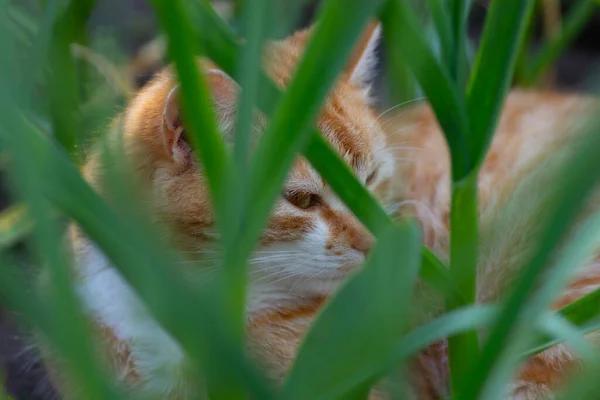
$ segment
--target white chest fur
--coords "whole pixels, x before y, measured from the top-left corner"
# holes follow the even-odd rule
[[[88,242],[80,242],[75,247],[75,255],[80,278],[75,286],[85,312],[98,324],[108,328],[115,335],[117,340],[129,348],[132,365],[140,381],[139,389],[150,398],[165,399],[190,389],[185,381],[185,355],[179,345],[154,320],[138,297],[98,248]]]

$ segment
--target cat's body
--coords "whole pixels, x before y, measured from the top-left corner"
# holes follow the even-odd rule
[[[540,237],[548,202],[561,188],[557,186],[555,180],[562,165],[581,138],[582,124],[598,106],[596,99],[579,95],[515,90],[509,94],[491,145],[478,177],[480,243],[478,260],[477,301],[483,303],[494,302],[510,291],[514,278],[537,245],[536,239]],[[397,143],[399,160],[396,170],[400,178],[394,181],[396,186],[393,191],[400,205],[399,214],[406,212],[418,218],[424,231],[424,242],[441,258],[447,260],[449,251],[450,181],[449,155],[443,136],[430,108],[418,106],[393,118],[393,127],[389,129],[392,141]],[[510,399],[529,400],[546,398],[567,377],[569,372],[579,364],[566,345],[558,345],[525,362],[518,375]],[[567,289],[554,303],[554,308],[559,308],[600,287],[600,252],[581,265],[572,265],[573,277]],[[580,219],[584,220],[590,212],[597,211],[600,200],[596,192]]]
[[[369,233],[363,228],[304,159],[297,160],[255,254],[251,257],[247,334],[251,354],[264,366],[269,376],[278,381],[283,378],[295,356],[296,350],[321,305],[348,273],[361,265],[373,241]],[[447,150],[432,113],[423,105],[394,117],[375,115],[369,108],[364,82],[371,76],[374,36],[367,36],[320,112],[317,126],[365,184],[386,204],[399,203],[399,213],[416,214],[424,228],[426,243],[445,259],[448,251],[449,174]],[[171,71],[167,69],[142,91],[123,115],[123,137],[127,156],[140,181],[140,190],[146,190],[157,219],[169,227],[171,241],[185,254],[203,253],[215,241],[214,219],[202,172],[185,139],[179,113],[177,85]],[[565,127],[575,111],[589,102],[578,97],[516,92],[511,95],[480,179],[482,230],[481,276],[478,292],[480,301],[495,300],[526,253],[528,232],[536,231],[534,227],[498,237],[498,229],[509,231],[510,214],[505,219],[497,216],[513,209],[505,205],[542,154],[552,155],[570,141]],[[201,389],[188,379],[185,355],[177,343],[155,323],[134,294],[100,251],[75,228],[73,242],[77,271],[77,290],[95,327],[106,358],[116,378],[151,399],[188,399],[200,397]],[[434,399],[443,397],[447,384],[447,360],[445,343],[438,343],[414,359],[412,390],[415,399]],[[573,360],[562,347],[534,358],[521,373],[513,399],[532,399],[547,392],[563,371],[559,360]],[[235,115],[236,84],[209,63],[201,64],[211,88],[221,129],[228,140]],[[285,86],[303,50],[308,33],[304,32],[269,47],[265,68],[278,85]],[[94,154],[84,170],[89,181],[102,193],[102,168],[99,155]],[[69,381],[56,369],[53,376],[68,398],[77,398],[63,383]],[[565,295],[571,300],[596,284],[590,280],[583,291]],[[523,228],[535,221],[519,220]],[[534,210],[538,200],[528,200]]]

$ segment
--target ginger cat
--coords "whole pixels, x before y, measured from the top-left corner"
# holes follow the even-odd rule
[[[269,376],[281,381],[294,358],[296,349],[322,303],[349,273],[361,265],[374,240],[305,160],[300,157],[296,161],[257,248],[250,260],[247,331],[249,351],[263,363]],[[315,124],[368,188],[385,204],[397,204],[400,212],[416,215],[425,230],[425,242],[444,259],[448,249],[449,173],[447,149],[432,112],[425,106],[417,106],[385,120],[369,108],[368,85],[373,73],[374,52],[379,38],[379,29],[369,29],[324,105]],[[568,120],[591,101],[575,97],[544,93],[515,92],[510,95],[497,134],[480,177],[482,239],[481,268],[478,296],[481,301],[491,301],[498,297],[528,250],[528,235],[535,231],[534,219],[519,218],[510,202],[525,195],[520,183],[527,180],[539,158],[553,155],[569,142]],[[122,116],[124,147],[158,220],[167,225],[180,251],[193,255],[210,248],[215,239],[214,219],[202,171],[185,137],[179,113],[178,88],[174,73],[168,67],[137,95]],[[203,394],[186,375],[186,357],[180,347],[148,314],[136,296],[96,246],[75,228],[72,241],[77,267],[76,282],[86,313],[95,325],[115,379],[151,399],[193,399]],[[551,393],[565,371],[572,368],[576,358],[561,344],[526,362],[508,396],[512,399],[536,399]],[[410,397],[418,399],[442,399],[447,392],[447,351],[443,342],[433,345],[413,360]],[[264,69],[278,85],[285,88],[301,56],[311,31],[302,31],[284,40],[266,46]],[[228,76],[206,60],[198,63],[209,83],[220,127],[227,140],[231,140],[238,87]],[[587,269],[557,303],[558,307],[595,288],[600,281],[600,269]],[[102,168],[99,155],[94,152],[84,170],[87,179],[102,193]],[[53,368],[54,380],[67,398],[77,398],[59,369]],[[540,199],[534,198],[527,207],[534,210]],[[386,398],[379,391],[372,398]]]

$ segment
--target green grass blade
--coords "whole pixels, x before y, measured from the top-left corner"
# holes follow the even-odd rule
[[[495,324],[483,349],[481,358],[468,378],[464,380],[460,398],[475,399],[483,396],[487,399],[494,399],[501,395],[505,383],[514,367],[518,355],[533,338],[532,323],[549,305],[552,299],[564,285],[569,267],[583,261],[582,256],[590,250],[592,237],[582,243],[573,242],[573,246],[567,247],[558,262],[546,275],[544,284],[532,299],[529,298],[552,255],[583,204],[586,197],[592,190],[596,181],[596,175],[590,172],[600,168],[600,161],[597,156],[600,146],[600,136],[596,135],[598,125],[597,121],[588,127],[590,132],[579,141],[573,141],[574,150],[554,182],[561,190],[548,207],[548,219],[545,224],[535,252],[531,259],[525,266],[521,275],[514,286],[514,290],[504,304],[501,316]],[[576,180],[571,178],[577,176]]]
[[[381,15],[392,71],[394,66],[405,62],[409,65],[428,99],[443,130],[449,144],[452,160],[452,176],[455,181],[459,180],[468,174],[471,157],[467,140],[468,128],[465,100],[446,70],[441,67],[429,46],[416,17],[410,7],[403,0],[390,0]]]
[[[375,382],[396,369],[398,366],[429,346],[446,338],[464,332],[484,327],[492,323],[497,316],[499,310],[497,306],[487,305],[474,305],[449,312],[409,332],[397,340],[388,352],[386,359],[378,365],[362,365],[365,367],[352,376],[348,377],[347,381],[340,385],[340,388],[345,388],[349,390],[354,387],[370,386],[369,382]]]
[[[79,98],[79,88],[74,60],[71,53],[71,45],[85,29],[85,23],[94,8],[95,0],[75,0],[70,2],[68,6],[56,21],[52,37],[49,58],[51,74],[48,80],[48,87],[50,110],[55,135],[57,139],[69,153],[74,153],[78,143],[77,133],[80,127],[78,122]],[[34,79],[33,75],[25,79]]]
[[[598,289],[590,293],[589,293],[570,304],[564,307],[559,312],[572,323],[581,326],[591,321],[599,316],[600,312],[600,289]]]
[[[423,252],[422,256],[421,279],[429,284],[444,295],[445,299],[458,303],[465,303],[464,298],[458,287],[454,282],[449,270],[432,252],[431,250],[424,246],[422,250]]]
[[[535,85],[545,71],[558,60],[560,56],[592,17],[599,4],[597,0],[579,0],[564,19],[562,26],[559,32],[546,43],[533,59],[527,61],[526,70],[525,74],[523,78],[525,84],[530,85]]]
[[[563,342],[565,340],[563,338],[546,335],[541,335],[541,339],[536,339],[535,345],[531,346],[528,350],[520,354],[518,359],[525,360],[555,345]],[[577,325],[579,333],[584,335],[590,333],[600,330],[600,320],[596,319],[593,321],[585,324]]]
[[[450,243],[450,274],[462,297],[457,301],[453,299],[447,299],[447,309],[451,310],[476,302],[476,287],[478,244],[478,232],[477,175],[476,171],[462,181],[453,183],[452,190],[450,221],[451,230]],[[452,388],[454,393],[458,388],[460,383],[468,374],[479,353],[479,341],[476,330],[449,338],[449,356]]]
[[[498,314],[499,310],[497,306],[487,305],[473,305],[466,307],[451,311],[420,327],[407,334],[395,345],[394,350],[390,352],[390,357],[387,365],[392,365],[399,360],[407,358],[430,345],[449,336],[453,336],[463,332],[473,330],[487,325],[494,321]]]
[[[596,358],[594,362],[585,366],[584,372],[574,377],[572,381],[567,386],[567,387],[560,391],[557,400],[570,400],[577,399],[588,400],[597,399],[600,394],[600,382],[598,379],[598,371],[600,368],[600,359]]]
[[[582,332],[574,325],[558,314],[548,311],[541,319],[540,330],[556,338],[559,338],[565,341],[581,358],[585,362],[593,362],[593,355],[596,353],[594,348],[584,337]]]
[[[263,51],[263,45],[269,34],[267,17],[269,8],[276,6],[271,0],[258,0],[247,6],[243,16],[243,20],[246,36],[246,44],[241,48],[243,52],[239,58],[236,77],[238,77],[239,84],[244,88],[241,93],[238,106],[234,156],[241,182],[245,182],[244,177],[248,164],[250,136],[253,123],[254,107],[259,96],[261,72],[261,63]]]
[[[594,291],[585,295],[573,302],[567,305],[558,311],[563,318],[587,332],[600,328],[599,322],[600,312],[600,288]],[[597,216],[586,224],[586,228],[582,228],[579,235],[572,241],[575,243],[588,244],[588,246],[594,246],[594,242],[589,239],[597,237],[598,228],[599,228]],[[524,355],[530,356],[546,349],[552,345],[558,343],[557,339],[545,337],[536,338],[536,344],[529,349]],[[590,250],[583,247],[583,255]],[[565,269],[564,273],[568,274],[571,272]]]
[[[454,45],[452,32],[452,28],[447,1],[443,0],[427,0],[428,6],[437,31],[437,37],[439,37],[442,56],[448,66],[450,64]]]
[[[16,191],[27,203],[31,217],[36,223],[33,248],[37,251],[38,260],[47,264],[50,291],[53,295],[45,312],[55,316],[54,324],[60,326],[60,338],[55,334],[55,340],[60,340],[57,344],[68,362],[68,371],[80,384],[76,388],[89,399],[120,398],[118,394],[107,384],[98,365],[92,361],[93,348],[89,339],[90,334],[81,315],[72,284],[67,260],[63,251],[62,240],[63,233],[52,219],[52,214],[40,191],[38,175],[41,154],[33,152],[26,141],[22,140],[23,128],[18,112],[12,103],[10,85],[4,85],[8,92],[0,98],[0,113],[3,123],[3,128],[0,132],[13,156],[11,170]],[[3,295],[13,297],[13,302],[19,301],[14,294],[11,296],[5,286]],[[27,292],[27,286],[10,288]],[[5,275],[10,273],[4,265]]]
[[[45,325],[45,332],[50,334],[50,329],[54,329],[54,343],[68,361],[68,371],[78,382],[77,389],[89,400],[111,398],[118,399],[123,398],[105,379],[102,371],[91,355],[93,351],[87,326],[80,312],[78,303],[71,282],[72,277],[68,262],[62,246],[62,232],[55,220],[49,206],[40,193],[39,176],[40,163],[45,154],[33,151],[25,137],[23,121],[14,101],[19,90],[11,62],[2,62],[0,68],[3,90],[0,94],[0,118],[2,122],[0,134],[11,155],[10,162],[13,188],[27,203],[31,217],[36,223],[32,248],[36,251],[37,259],[46,262],[52,296],[47,303],[38,303],[38,309],[30,307],[25,315],[33,317],[38,313],[42,315],[52,315],[54,319],[52,325]],[[2,295],[15,303],[25,304],[28,298],[33,298],[36,294],[28,294],[28,289],[21,280],[18,286],[12,285],[11,272],[6,262],[2,262],[0,269],[3,276],[1,280],[4,285],[1,289]],[[0,23],[0,53],[10,56],[14,53],[13,43],[4,23]],[[4,19],[6,2],[0,2],[0,20]],[[43,308],[46,313],[40,313]]]
[[[267,16],[270,9],[275,6],[273,0],[258,0],[245,7],[242,22],[244,26],[246,35],[246,42],[237,67],[237,77],[243,89],[240,94],[237,109],[237,119],[235,127],[234,159],[237,175],[236,201],[235,208],[229,211],[237,215],[236,222],[240,225],[245,201],[248,191],[246,186],[249,161],[251,137],[255,121],[255,105],[259,96],[262,91],[260,86],[262,73],[263,45],[270,32]],[[246,262],[240,261],[226,263],[225,268],[232,272],[226,276],[227,282],[226,286],[231,294],[236,294],[233,307],[240,309],[236,312],[242,315],[240,333],[242,333],[245,320],[246,292]]]
[[[236,36],[232,29],[226,24],[210,5],[201,0],[198,0],[193,3],[194,7],[189,7],[188,9],[194,23],[195,27],[203,27],[194,29],[195,39],[199,42],[206,51],[206,55],[228,74],[239,81],[238,73],[239,55],[245,53],[244,46]],[[259,108],[269,116],[271,116],[281,97],[280,92],[265,74],[261,72],[259,86],[261,93],[257,100]]]
[[[59,0],[52,0],[46,5],[43,18],[42,23],[38,30],[36,38],[30,51],[31,55],[27,65],[28,70],[21,81],[22,95],[27,103],[29,102],[36,80],[40,75],[43,68],[46,64],[45,62],[51,43],[52,34],[55,22],[59,12]]]
[[[487,16],[481,43],[473,69],[467,93],[467,102],[470,126],[469,141],[475,164],[468,167],[473,169],[483,160],[497,123],[503,102],[509,89],[514,72],[518,51],[521,47],[525,34],[529,15],[533,12],[535,0],[494,0],[491,4]]]
[[[197,48],[194,44],[191,23],[184,12],[186,8],[182,5],[180,0],[171,1],[161,0],[153,0],[154,5],[169,39],[169,53],[176,66],[177,71],[181,84],[184,116],[187,123],[192,143],[204,165],[213,201],[225,243],[229,243],[231,239],[226,228],[230,224],[228,220],[227,205],[229,204],[228,185],[232,178],[231,159],[226,150],[224,141],[217,129],[215,117],[212,108],[212,102],[207,84],[201,75],[194,55],[199,53]]]
[[[194,38],[209,58],[217,64],[226,72],[233,77],[236,77],[237,67],[237,56],[242,53],[238,47],[241,41],[230,27],[216,12],[210,2],[203,0],[193,0],[188,3],[186,11],[193,22],[193,27]]]
[[[420,235],[416,224],[405,222],[381,235],[365,267],[348,282],[325,308],[307,335],[298,354],[294,365],[280,395],[281,399],[342,399],[358,388],[346,385],[350,382],[361,382],[363,371],[379,365],[387,358],[390,349],[409,319],[407,304],[412,295],[420,263]]]
[[[15,41],[26,46],[30,46],[34,40],[34,38],[39,28],[38,25],[32,16],[22,8],[15,5],[9,6],[7,12],[7,26],[9,26],[14,36]]]
[[[12,246],[23,239],[33,231],[34,224],[28,213],[27,208],[23,203],[18,205],[15,205],[3,211],[0,215],[0,251]]]
[[[527,69],[531,51],[530,46],[536,33],[538,12],[538,8],[534,6],[534,11],[530,14],[526,24],[524,36],[521,47],[519,50],[515,67],[515,72],[513,81],[513,85],[523,85]],[[537,5],[541,4],[539,0],[538,0]]]
[[[225,142],[218,131],[208,87],[198,69],[198,63],[194,56],[197,52],[190,20],[185,14],[186,8],[181,1],[155,0],[153,2],[169,39],[169,52],[175,64],[181,84],[184,116],[193,146],[202,161],[207,178],[224,249],[226,255],[234,253],[236,228],[239,224],[238,213],[230,211],[239,209],[233,189],[239,186],[239,178],[235,173],[233,161],[225,146]],[[231,321],[232,330],[240,346],[242,346],[245,321],[244,313],[245,307],[245,256],[241,261],[232,263],[225,262],[225,284],[226,288],[223,292],[223,300],[229,311],[224,313]]]
[[[274,37],[283,37],[291,33],[295,29],[300,27],[303,22],[302,19],[305,18],[305,9],[308,7],[314,6],[314,2],[310,0],[295,0],[297,1],[285,2],[277,2],[273,5],[276,13],[272,17],[272,23],[276,25],[276,27],[273,31]]]
[[[445,70],[441,68],[419,31],[409,7],[400,1],[390,1],[383,15],[384,28],[390,49],[392,65],[394,61],[406,58],[428,98],[445,133],[450,149],[452,161],[453,192],[452,201],[451,266],[450,275],[461,296],[448,297],[448,309],[453,309],[475,301],[475,275],[477,251],[477,229],[476,174],[467,175],[473,158],[467,141],[468,129],[464,100]],[[460,381],[477,355],[478,341],[476,332],[469,332],[450,339],[450,357],[453,387]]]
[[[482,42],[468,90],[467,101],[469,120],[469,163],[483,159],[495,127],[500,109],[510,85],[520,44],[522,43],[528,16],[532,12],[534,1],[521,0],[503,1],[495,0],[492,5],[488,14]],[[453,182],[451,210],[451,251],[450,272],[467,304],[476,302],[476,285],[478,236],[477,199],[477,164],[467,166],[469,175]],[[452,390],[455,396],[462,397],[461,386],[467,379],[477,357],[479,344],[477,333],[473,331],[449,339],[449,350]],[[455,36],[454,60],[451,64],[451,71],[459,83],[463,66],[461,62],[464,51],[466,1],[456,0],[452,2],[453,25]],[[452,309],[463,305],[450,301],[447,308]],[[452,163],[457,162],[453,156]]]
[[[468,68],[466,64],[467,60],[466,53],[466,43],[468,39],[467,30],[468,23],[467,23],[471,0],[449,0],[449,5],[451,20],[452,41],[453,45],[449,60],[449,68],[451,76],[460,88],[464,88],[466,84]]]
[[[49,307],[49,302],[56,303],[56,299],[42,298],[35,293],[29,292],[30,286],[26,283],[26,279],[18,272],[19,268],[6,262],[5,258],[0,253],[0,299],[4,305],[19,313],[22,323],[34,328],[38,335],[38,339],[41,338],[63,357],[69,367],[69,372],[84,395],[90,399],[103,399],[107,398],[124,399],[125,397],[109,384],[92,356],[93,352],[86,339],[90,336],[88,331],[77,329],[83,326],[75,323],[73,319],[77,314],[69,314],[69,310],[56,307]]]
[[[239,57],[235,75],[243,89],[239,96],[235,134],[234,153],[234,162],[237,168],[238,183],[235,197],[239,200],[236,204],[238,224],[241,220],[241,216],[245,205],[243,201],[247,195],[247,173],[249,162],[251,137],[255,120],[255,106],[258,102],[259,93],[263,92],[261,85],[262,72],[261,63],[263,56],[263,45],[271,30],[267,18],[270,10],[276,6],[272,0],[259,0],[251,5],[244,8],[242,19],[243,28],[246,34],[246,44],[239,50],[243,51]],[[246,297],[245,292],[246,279],[245,274],[245,263],[241,261],[225,264],[229,269],[237,271],[229,276],[230,281],[228,286],[233,293],[239,293],[238,306],[244,307]]]

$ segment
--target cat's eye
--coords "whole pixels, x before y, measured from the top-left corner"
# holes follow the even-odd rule
[[[319,204],[320,204],[320,200],[319,196],[311,193],[301,192],[295,192],[291,193],[285,194],[285,198],[292,204],[297,207],[301,209],[308,209]]]
[[[368,185],[372,183],[375,179],[377,176],[377,169],[374,170],[369,174],[365,181],[366,185]]]

